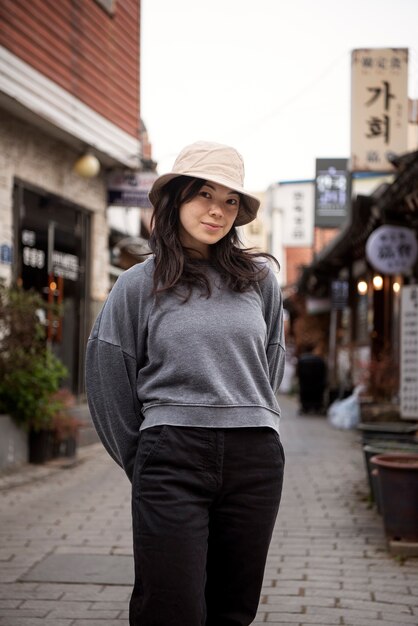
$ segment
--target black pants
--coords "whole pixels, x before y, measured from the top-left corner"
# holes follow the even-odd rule
[[[284,464],[283,448],[276,432],[268,428],[245,428],[221,429],[160,426],[141,431],[132,487],[133,538],[134,542],[135,582],[130,604],[130,626],[247,626],[252,622],[257,612],[266,559],[281,496]]]

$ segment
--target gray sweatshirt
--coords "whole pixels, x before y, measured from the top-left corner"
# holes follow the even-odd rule
[[[258,282],[256,288],[244,293],[235,292],[223,286],[219,275],[212,267],[207,267],[212,286],[212,294],[209,299],[196,289],[185,304],[173,292],[165,293],[156,301],[152,294],[154,261],[150,259],[134,266],[119,277],[93,327],[87,346],[86,380],[88,401],[93,421],[105,448],[131,479],[138,442],[139,430],[158,425],[170,425],[194,427],[270,427],[278,431],[280,411],[275,394],[282,379],[284,368],[284,342],[282,296],[276,279],[270,267],[265,278]]]

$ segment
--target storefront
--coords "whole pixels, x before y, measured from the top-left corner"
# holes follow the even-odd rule
[[[329,309],[328,360],[331,386],[340,392],[361,382],[369,381],[369,389],[374,397],[397,403],[402,395],[402,363],[403,355],[401,337],[402,325],[402,298],[418,280],[416,257],[412,254],[418,231],[418,152],[402,155],[396,163],[397,171],[393,182],[379,187],[369,196],[357,195],[352,204],[352,220],[328,248],[322,251],[311,265],[306,268],[299,283],[299,294],[303,294],[305,299],[314,297],[329,298]],[[332,295],[343,287],[346,294],[343,302]],[[374,239],[376,243],[375,248],[376,259],[367,251]],[[382,233],[381,242],[378,234]]]
[[[83,387],[84,349],[88,324],[88,283],[90,224],[90,215],[85,209],[59,197],[19,180],[15,180],[13,195],[13,205],[15,232],[15,261],[13,267],[15,281],[26,289],[36,289],[54,309],[44,318],[48,340],[54,352],[67,367],[69,374],[65,383],[75,394],[81,394]]]

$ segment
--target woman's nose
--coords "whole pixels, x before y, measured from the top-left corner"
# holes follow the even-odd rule
[[[209,213],[215,215],[222,215],[222,208],[215,202],[213,202],[209,210]]]

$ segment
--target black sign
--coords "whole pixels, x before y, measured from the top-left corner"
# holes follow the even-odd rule
[[[315,226],[325,228],[339,227],[346,219],[349,212],[351,191],[350,193],[350,176],[347,169],[348,163],[348,159],[316,159],[316,166],[315,195]]]

